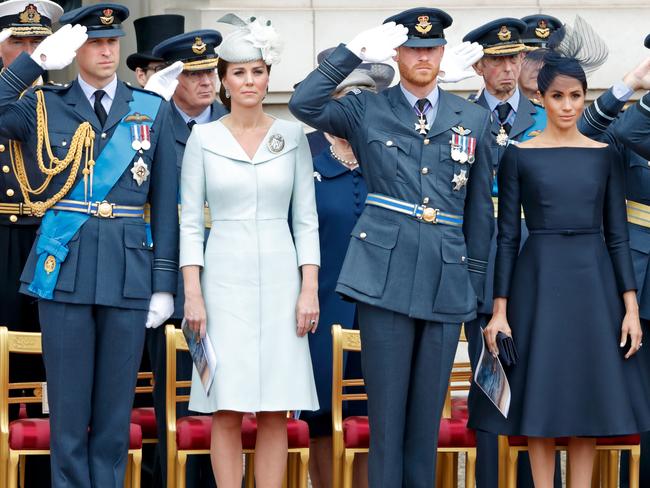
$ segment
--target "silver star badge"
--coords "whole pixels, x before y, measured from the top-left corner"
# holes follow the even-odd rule
[[[453,189],[454,191],[458,191],[466,185],[468,181],[467,175],[467,171],[465,170],[460,170],[460,174],[454,174],[452,181],[454,185]]]
[[[147,179],[150,174],[150,172],[147,166],[141,157],[133,164],[131,171],[133,175],[133,179],[137,182],[138,186],[141,186]]]

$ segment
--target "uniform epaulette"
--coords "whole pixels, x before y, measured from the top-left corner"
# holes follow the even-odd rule
[[[529,98],[530,102],[535,106],[542,108],[544,108],[544,107],[541,101],[535,98]]]
[[[159,94],[153,91],[137,86],[134,85],[129,82],[124,82],[130,89],[142,92],[162,98]]]

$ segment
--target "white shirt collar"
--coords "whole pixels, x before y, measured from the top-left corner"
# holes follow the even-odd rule
[[[114,75],[113,79],[103,88],[98,88],[94,87],[89,84],[79,75],[77,79],[80,86],[82,90],[89,102],[93,105],[94,103],[94,92],[100,89],[104,90],[106,94],[102,99],[102,103],[106,105],[105,100],[110,105],[115,97],[117,86],[117,75]]]
[[[212,106],[210,105],[203,110],[198,116],[192,117],[188,115],[183,111],[179,108],[177,104],[174,105],[176,109],[181,116],[185,123],[187,123],[191,120],[193,120],[198,124],[202,124],[210,122],[211,114],[211,110]]]
[[[503,103],[504,101],[500,100],[493,95],[486,89],[484,89],[484,95],[487,103],[491,112],[493,112],[499,104]],[[520,99],[520,92],[518,87],[511,97],[505,101],[510,104],[512,110],[516,113],[517,111]]]
[[[431,108],[430,112],[434,114],[436,113],[439,97],[439,89],[437,84],[432,91],[425,97],[430,103],[432,108]],[[410,106],[414,107],[419,99],[415,95],[410,92],[400,83],[399,85]]]

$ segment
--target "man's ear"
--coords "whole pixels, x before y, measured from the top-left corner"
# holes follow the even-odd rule
[[[474,70],[479,76],[483,76],[483,66],[482,59],[472,65],[472,66]]]
[[[393,61],[398,62],[399,62],[399,55],[401,46],[395,49],[396,53],[396,55],[392,57]]]

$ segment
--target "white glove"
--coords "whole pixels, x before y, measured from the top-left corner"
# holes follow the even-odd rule
[[[153,74],[147,82],[144,88],[157,94],[164,98],[168,102],[173,95],[178,84],[178,77],[183,70],[183,61],[176,61],[176,62],[162,70]]]
[[[174,299],[172,294],[168,292],[154,292],[151,297],[148,314],[145,326],[148,328],[156,328],[158,327],[173,314],[174,308]]]
[[[438,77],[438,82],[457,82],[477,75],[472,66],[483,57],[483,50],[482,46],[475,42],[471,43],[466,41],[449,49],[445,50],[440,66],[440,71]]]
[[[0,43],[1,43],[8,39],[12,34],[13,33],[11,28],[5,28],[7,29],[3,29],[0,33]]]
[[[407,35],[408,29],[402,25],[394,22],[390,22],[361,32],[356,37],[346,44],[346,47],[359,58],[366,62],[382,62],[396,55],[396,48],[400,46],[407,41]]]
[[[71,64],[76,55],[76,51],[82,46],[87,39],[86,26],[67,24],[53,34],[45,38],[34,51],[31,58],[45,70],[55,70],[62,69]]]

